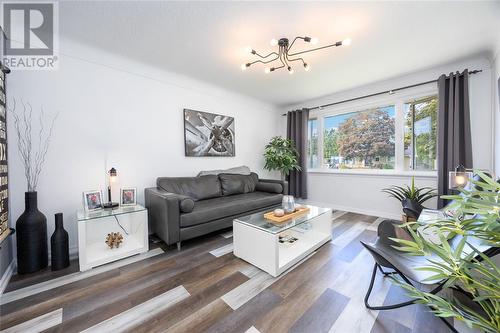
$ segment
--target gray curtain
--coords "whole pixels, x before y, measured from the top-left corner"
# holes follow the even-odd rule
[[[297,111],[291,111],[287,113],[287,138],[292,140],[295,142],[296,148],[299,154],[298,159],[299,165],[302,169],[299,171],[291,171],[288,177],[289,187],[289,194],[299,198],[307,199],[307,128],[308,128],[307,124],[309,115],[309,110],[305,108]]]
[[[438,148],[437,152],[438,166],[438,194],[443,195],[451,193],[448,187],[448,175],[449,171],[453,171],[457,166],[462,165],[467,168],[473,168],[470,122],[469,99],[468,83],[469,75],[467,68],[463,73],[452,73],[448,76],[442,75],[438,78],[439,100],[438,123]],[[438,199],[438,207],[441,208],[447,203],[444,199]]]

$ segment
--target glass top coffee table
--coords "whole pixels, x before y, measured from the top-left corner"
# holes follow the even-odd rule
[[[331,209],[307,205],[310,210],[302,215],[280,223],[265,219],[264,215],[268,210],[237,218],[233,220],[233,231],[234,255],[265,271],[273,276],[277,276],[296,264],[327,242],[331,240]]]

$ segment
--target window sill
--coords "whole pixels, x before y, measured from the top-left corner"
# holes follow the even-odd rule
[[[385,170],[350,170],[320,169],[308,169],[306,173],[319,174],[327,174],[350,175],[359,175],[376,176],[399,177],[410,177],[412,176],[424,178],[437,178],[437,171],[407,171]]]

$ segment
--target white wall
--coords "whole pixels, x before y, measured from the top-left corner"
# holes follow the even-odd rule
[[[493,170],[493,140],[491,67],[490,61],[485,57],[478,57],[464,61],[445,65],[416,73],[405,75],[388,80],[367,85],[283,108],[282,112],[302,107],[316,106],[418,83],[437,79],[440,75],[467,68],[471,70],[481,68],[484,72],[470,76],[470,95],[471,123],[474,167]],[[380,189],[397,184],[409,184],[411,180],[411,174],[380,175],[309,172],[308,177],[308,192],[310,201],[327,203],[335,208],[386,217],[396,218],[401,215],[401,205],[393,199],[389,199]],[[435,176],[424,175],[426,176],[416,176],[416,185],[437,187],[437,181]],[[434,206],[436,201],[431,201],[426,206]],[[282,121],[282,131],[284,131],[286,121]],[[343,78],[336,77],[331,80],[340,80]]]
[[[8,97],[29,101],[36,111],[42,106],[47,114],[60,112],[55,127],[51,144],[39,183],[39,208],[47,216],[49,237],[53,231],[54,213],[64,212],[65,226],[70,235],[70,249],[75,252],[77,241],[76,209],[82,209],[82,190],[102,189],[105,197],[105,171],[113,165],[119,172],[119,181],[115,187],[114,198],[117,202],[119,185],[138,187],[138,201],[143,204],[143,189],[154,185],[157,176],[194,176],[201,170],[230,167],[244,164],[249,166],[263,177],[270,175],[263,171],[263,148],[271,137],[280,133],[276,126],[279,114],[275,107],[176,74],[164,72],[68,41],[61,41],[61,59],[58,71],[13,72],[9,77]],[[184,156],[183,108],[224,114],[235,117],[236,157],[189,158]],[[11,212],[12,225],[24,209],[24,195],[26,184],[18,151],[12,116],[8,127]]]

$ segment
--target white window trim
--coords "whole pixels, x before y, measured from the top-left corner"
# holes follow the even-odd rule
[[[438,94],[437,84],[433,83],[408,89],[393,94],[382,95],[350,102],[340,104],[325,108],[314,110],[310,112],[309,118],[318,120],[317,124],[318,130],[318,162],[321,167],[314,169],[308,169],[308,172],[313,173],[350,174],[377,175],[409,176],[430,177],[437,177],[437,171],[426,171],[404,170],[404,145],[403,141],[404,133],[404,104],[414,100]],[[395,105],[395,168],[391,170],[371,169],[361,170],[330,169],[325,166],[323,152],[324,126],[324,117],[333,116],[380,107],[388,106]]]

